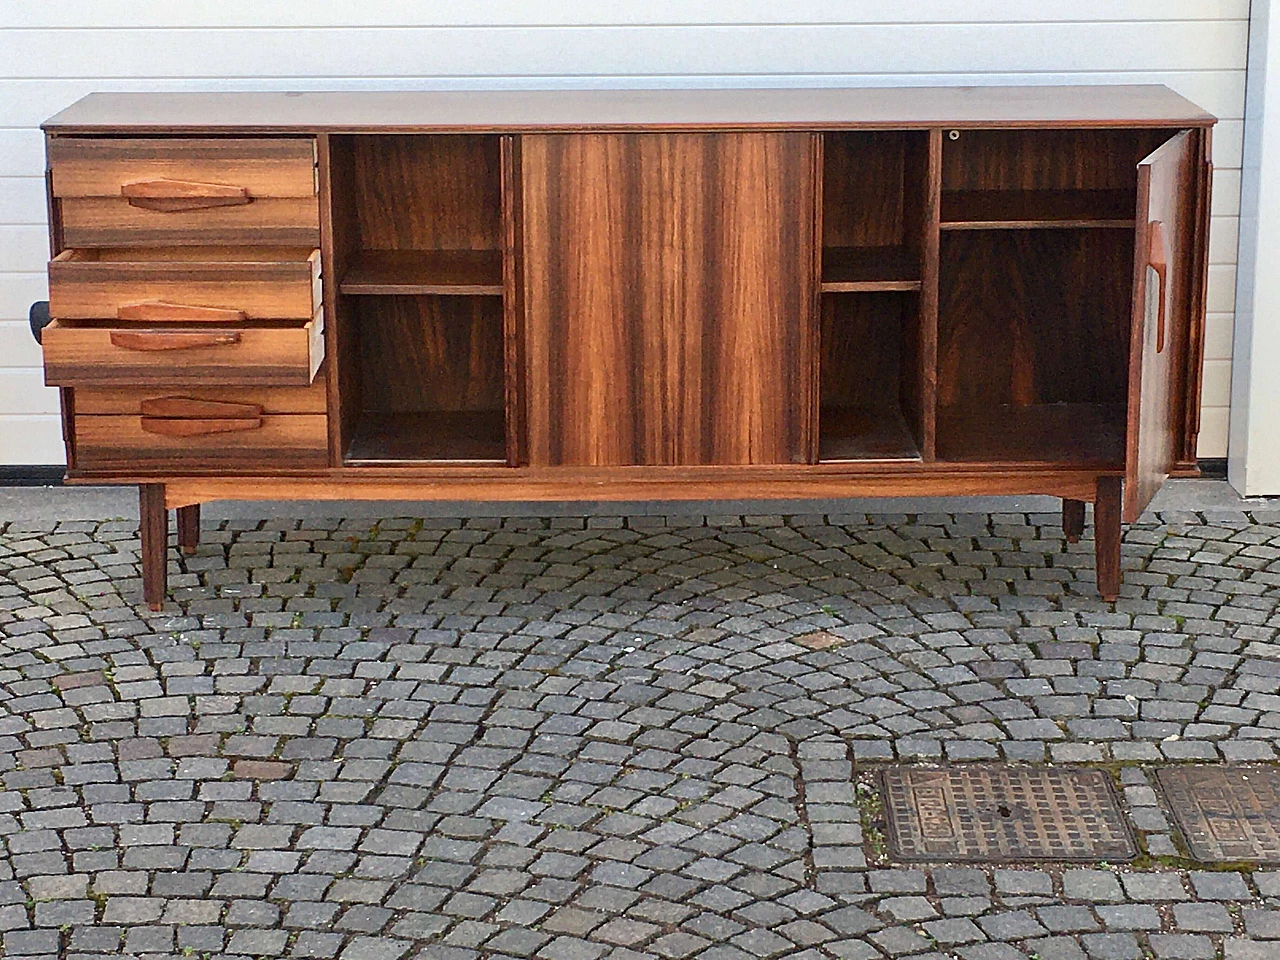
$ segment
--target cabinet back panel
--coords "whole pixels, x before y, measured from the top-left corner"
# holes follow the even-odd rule
[[[1012,403],[1122,403],[1126,393],[1133,252],[1133,230],[976,230],[942,235],[939,289],[938,405],[961,405],[975,407]]]
[[[852,132],[823,134],[823,247],[872,247],[905,246],[914,251],[919,248],[923,212],[922,207],[926,176],[927,133],[875,132]]]
[[[821,406],[895,407],[899,404],[900,375],[904,354],[902,341],[906,332],[905,319],[915,299],[913,295],[894,293],[826,294],[822,299],[821,338]]]
[[[1136,189],[1136,164],[1177,131],[1154,129],[1122,130],[1091,129],[1067,130],[962,130],[958,139],[943,138],[942,190],[1097,190]]]
[[[503,339],[501,299],[496,297],[370,296],[351,299],[352,320],[358,325],[362,372],[361,407],[365,413],[410,413],[428,411],[503,410]]]
[[[499,138],[492,136],[468,135],[359,135],[342,138],[353,154],[358,247],[373,250],[416,249],[500,249],[502,245]]]

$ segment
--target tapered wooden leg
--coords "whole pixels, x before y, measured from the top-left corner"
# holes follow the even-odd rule
[[[194,504],[189,506],[176,508],[176,518],[178,543],[184,554],[190,555],[196,552],[200,538],[200,504]]]
[[[144,599],[153,611],[161,611],[167,592],[167,556],[168,515],[165,504],[164,486],[160,484],[143,484],[139,486],[140,504],[141,560],[142,566]]]
[[[1086,506],[1084,500],[1062,499],[1062,525],[1065,536],[1068,542],[1075,543],[1079,541],[1083,533],[1085,524]]]
[[[1121,580],[1120,560],[1122,523],[1122,480],[1118,477],[1100,477],[1097,482],[1094,516],[1095,534],[1096,579],[1099,592],[1106,601],[1114,601],[1118,597]]]

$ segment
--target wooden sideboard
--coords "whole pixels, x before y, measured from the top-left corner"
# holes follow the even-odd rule
[[[145,598],[156,609],[165,599],[167,508],[177,508],[179,544],[195,548],[200,503],[218,499],[676,500],[1039,493],[1061,496],[1067,537],[1081,536],[1087,500],[1095,503],[1098,591],[1110,600],[1119,594],[1121,522],[1135,519],[1168,475],[1194,475],[1202,359],[1213,117],[1162,86],[596,91],[591,92],[92,94],[46,122],[51,238],[49,323],[42,332],[47,383],[61,387],[69,481],[140,484]]]

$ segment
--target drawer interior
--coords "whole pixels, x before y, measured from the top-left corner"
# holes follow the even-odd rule
[[[221,246],[153,247],[120,246],[95,248],[75,248],[62,251],[52,262],[59,263],[91,263],[114,264],[147,263],[246,263],[255,264],[292,263],[314,261],[317,273],[319,269],[319,251],[313,247],[301,246]]]

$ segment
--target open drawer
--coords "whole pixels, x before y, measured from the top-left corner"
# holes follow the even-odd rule
[[[123,325],[117,322],[56,320],[44,329],[42,338],[46,384],[59,386],[305,386],[311,383],[324,357],[323,311],[318,311],[312,320],[305,323],[263,322],[232,327],[216,325],[148,327]]]
[[[155,322],[224,323],[255,319],[306,319],[314,316],[322,303],[319,249],[303,247],[201,247],[139,248],[66,249],[49,263],[50,315],[60,319],[117,319]]]

